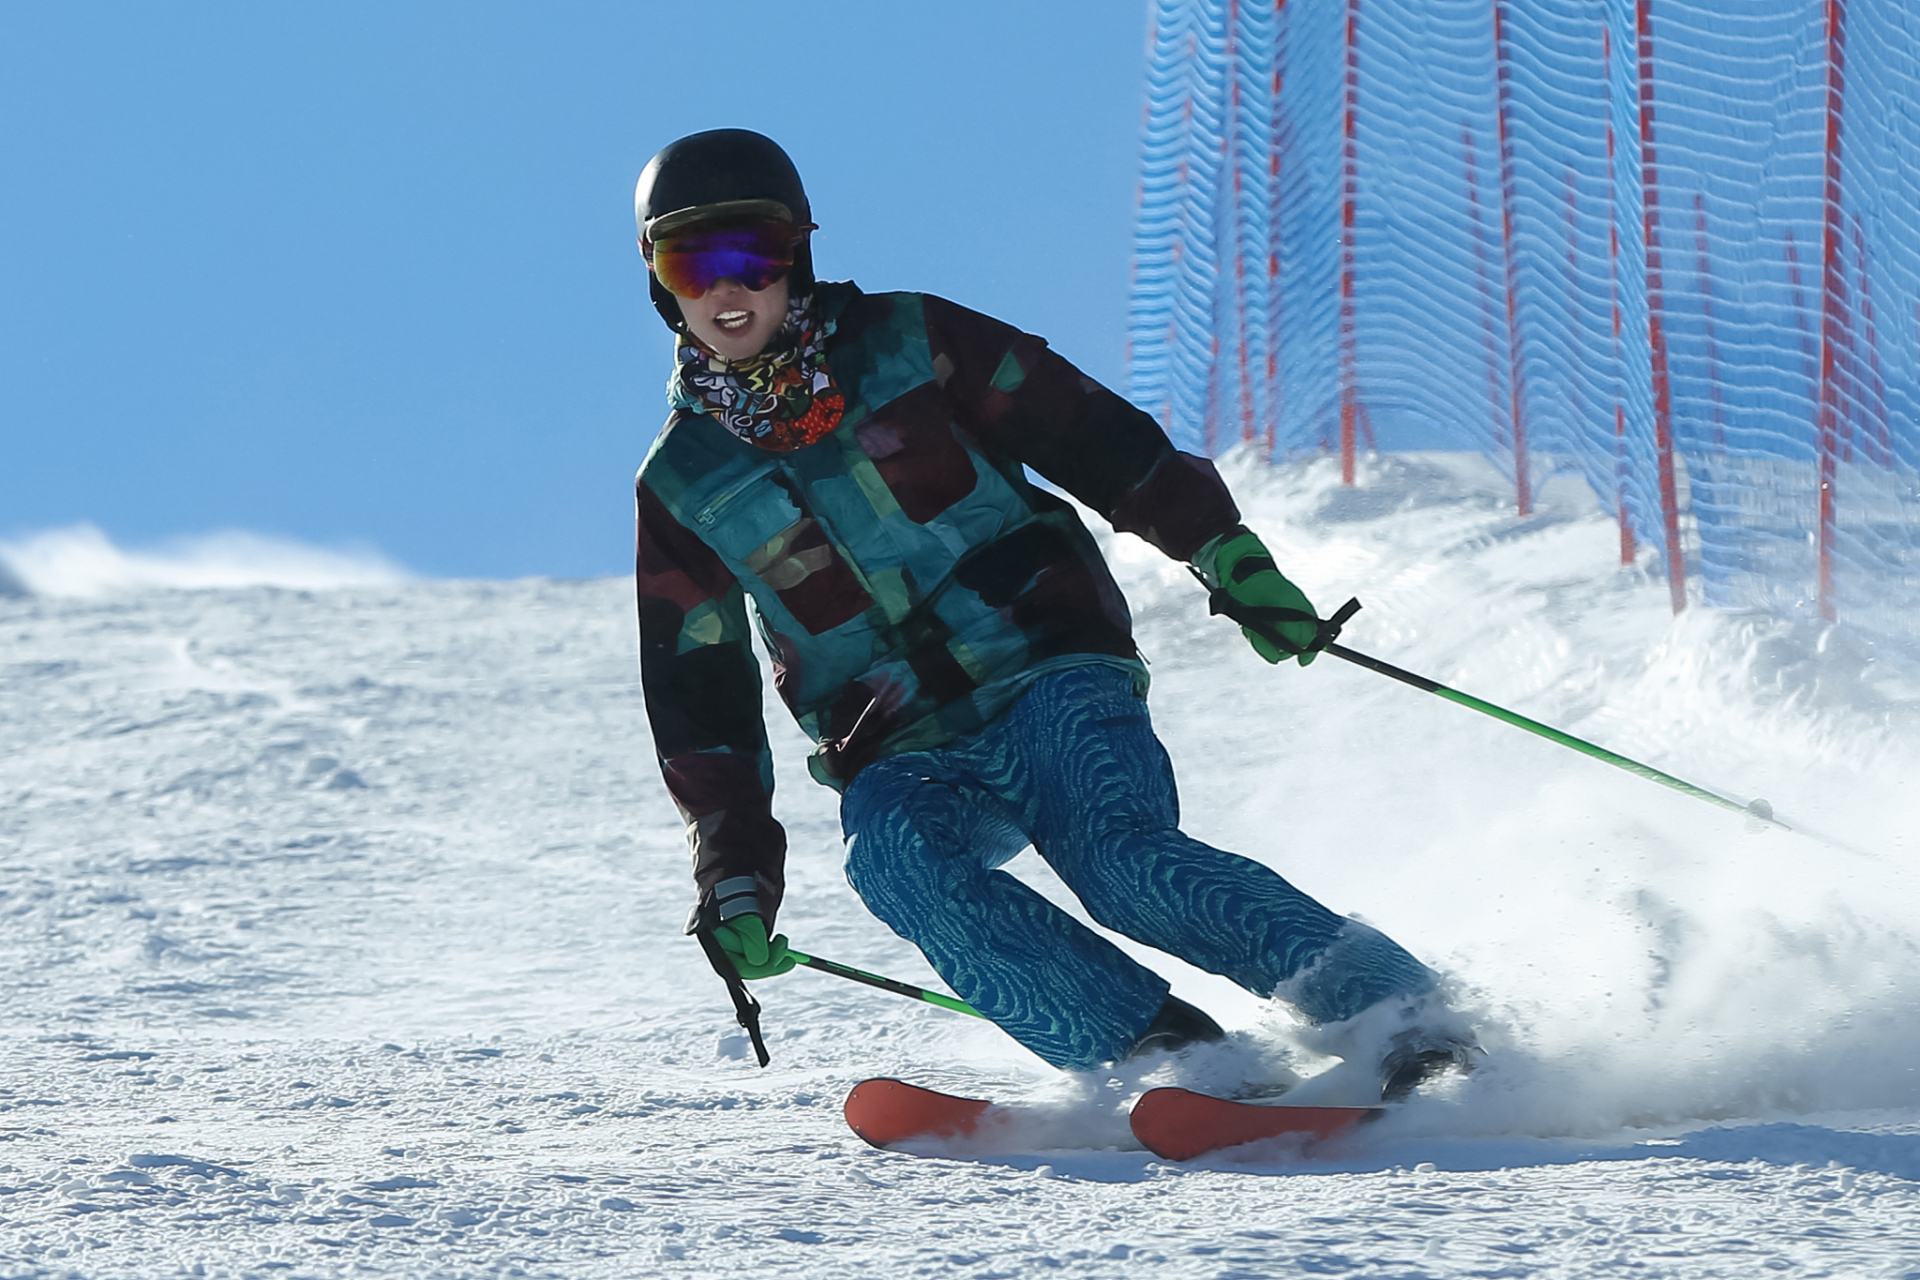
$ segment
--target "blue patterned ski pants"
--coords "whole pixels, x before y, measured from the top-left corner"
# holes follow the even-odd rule
[[[1337,915],[1258,863],[1182,835],[1171,765],[1127,672],[1093,663],[1044,676],[1000,721],[945,748],[888,757],[861,771],[841,804],[849,882],[876,916],[918,947],[952,989],[1049,1063],[1064,1069],[1088,1070],[1126,1055],[1169,994],[1169,983],[999,868],[1031,843],[1101,925],[1221,975],[1262,996],[1279,993],[1315,1023],[1342,1020],[1381,999],[1426,991],[1433,973],[1378,931]]]

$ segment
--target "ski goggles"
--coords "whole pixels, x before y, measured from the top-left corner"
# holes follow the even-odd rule
[[[641,243],[649,266],[662,286],[677,296],[697,300],[722,279],[733,279],[755,293],[786,277],[793,264],[797,249],[813,226],[784,220],[757,219],[695,225]]]

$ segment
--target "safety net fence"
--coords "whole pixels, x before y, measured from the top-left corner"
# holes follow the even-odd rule
[[[1505,470],[1521,517],[1548,472],[1575,470],[1619,517],[1622,555],[1666,574],[1677,611],[1690,602],[1839,620],[1867,635],[1913,640],[1920,628],[1920,0],[1533,0],[1154,0],[1128,355],[1131,398],[1157,415],[1182,447],[1211,454],[1245,443],[1274,459],[1337,452],[1350,479],[1356,454],[1373,449],[1475,449]]]

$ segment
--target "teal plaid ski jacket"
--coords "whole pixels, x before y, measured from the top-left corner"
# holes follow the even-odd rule
[[[816,301],[833,327],[825,359],[847,402],[840,425],[812,445],[785,454],[761,449],[727,431],[674,382],[669,394],[676,406],[637,475],[637,584],[643,693],[665,783],[688,825],[696,882],[704,898],[721,882],[753,877],[762,913],[772,921],[784,883],[785,834],[771,813],[773,775],[745,601],[751,599],[779,695],[816,746],[809,767],[816,779],[842,789],[863,766],[889,754],[937,747],[982,728],[1010,707],[1038,675],[1079,663],[1112,663],[1145,680],[1124,599],[1073,507],[1026,478],[1029,468],[1125,530],[1183,561],[1239,522],[1235,505],[1209,460],[1177,452],[1154,419],[1082,374],[1037,337],[928,294],[866,294],[846,283],[817,285]]]

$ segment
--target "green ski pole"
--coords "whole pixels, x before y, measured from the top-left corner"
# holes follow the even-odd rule
[[[1743,804],[1517,713],[1330,641],[1324,648],[1325,652],[1474,710],[1680,792],[1791,831],[1792,827],[1774,817],[1770,804],[1762,798]]]
[[[1525,716],[1334,642],[1346,621],[1362,607],[1357,599],[1351,599],[1329,619],[1311,619],[1292,610],[1244,606],[1223,589],[1210,591],[1210,611],[1224,615],[1243,626],[1254,628],[1283,650],[1302,651],[1279,635],[1272,623],[1279,621],[1314,621],[1320,629],[1310,649],[1322,651],[1522,729],[1672,789],[1787,830],[1794,829],[1774,816],[1771,805],[1762,798],[1743,804]]]
[[[801,965],[954,1011],[982,1018],[986,1016],[964,1001],[903,982],[802,953],[790,948],[788,953]]]

